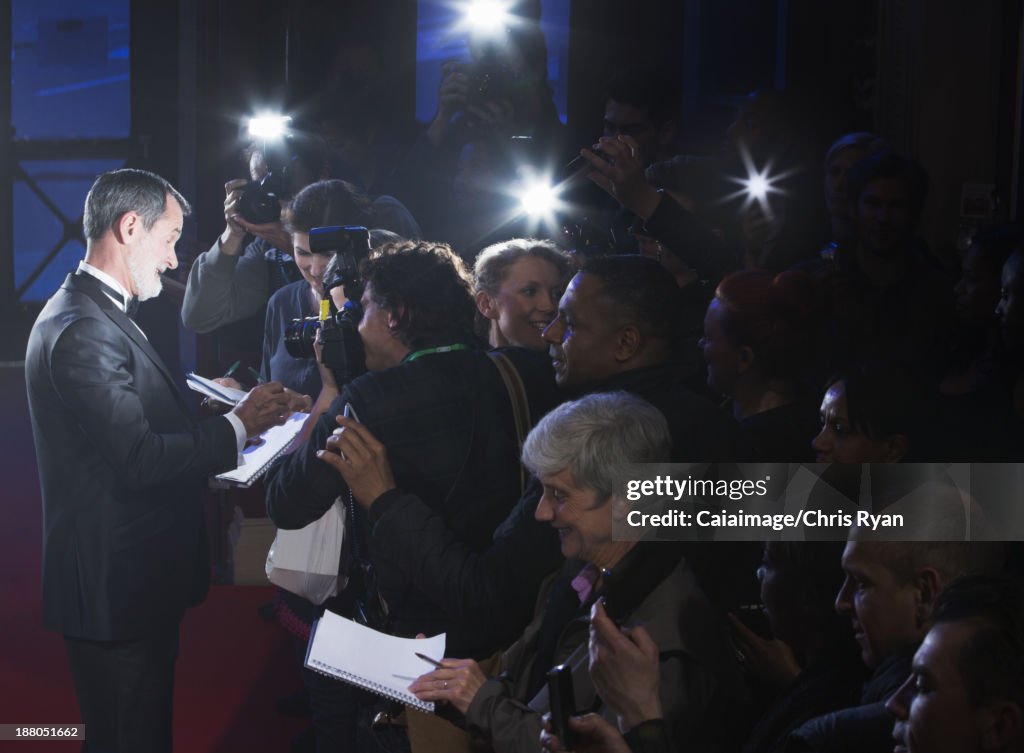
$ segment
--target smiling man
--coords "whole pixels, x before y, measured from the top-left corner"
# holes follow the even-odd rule
[[[679,291],[671,275],[657,261],[636,255],[619,255],[593,259],[574,277],[560,300],[558,315],[544,332],[558,385],[569,393],[579,394],[601,390],[625,390],[642,397],[657,407],[667,419],[673,439],[673,460],[677,462],[711,462],[749,458],[752,453],[740,433],[738,424],[711,403],[684,388],[674,368]]]
[[[203,599],[209,579],[204,518],[198,492],[207,475],[234,468],[244,441],[287,418],[287,402],[283,388],[276,382],[256,388],[228,414],[196,423],[166,366],[130,315],[136,299],[146,300],[160,294],[162,273],[177,266],[175,248],[189,204],[165,179],[146,171],[126,169],[100,175],[87,196],[83,218],[87,247],[85,259],[48,302],[31,330],[26,357],[26,380],[43,500],[43,625],[63,634],[83,720],[88,728],[87,750],[170,752],[174,668],[178,647],[178,626],[186,607]]]

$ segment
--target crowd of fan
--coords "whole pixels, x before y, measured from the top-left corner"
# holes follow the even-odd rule
[[[255,225],[237,213],[243,180],[227,183],[225,232],[191,268],[183,312],[185,325],[204,333],[265,311],[260,374],[291,389],[295,408],[313,415],[306,443],[274,465],[266,480],[268,513],[279,527],[296,529],[316,519],[341,496],[351,501],[353,547],[347,588],[325,607],[400,636],[447,632],[448,659],[411,685],[420,699],[436,701],[443,721],[391,714],[378,699],[306,670],[317,751],[420,749],[522,751],[562,747],[545,725],[547,670],[570,663],[580,716],[570,721],[578,751],[891,750],[915,752],[1024,749],[1024,603],[1008,546],[974,543],[894,543],[857,535],[848,543],[727,544],[631,543],[612,539],[613,482],[631,462],[996,462],[1020,460],[1024,398],[1022,236],[1015,226],[981,227],[961,259],[940,261],[923,243],[920,224],[929,186],[925,169],[869,133],[842,135],[821,159],[805,154],[779,95],[764,91],[745,100],[719,154],[695,159],[671,155],[676,122],[661,81],[652,71],[626,70],[609,85],[603,136],[583,154],[591,197],[577,184],[572,234],[551,239],[521,238],[499,189],[512,168],[508,136],[529,131],[530,160],[560,154],[562,134],[541,71],[524,62],[509,100],[475,102],[464,69],[446,66],[437,116],[393,172],[388,195],[369,196],[330,158],[331,122],[322,123],[325,149],[295,157],[308,176],[285,209],[283,222]],[[293,358],[282,349],[283,330],[293,318],[316,315],[326,293],[343,307],[342,289],[323,289],[332,257],[310,251],[310,230],[335,224],[372,227],[373,249],[361,270],[365,374],[343,385],[315,359]],[[769,162],[787,169],[762,196],[725,186],[723,178]],[[770,630],[753,630],[736,611],[751,600],[763,603]],[[318,609],[286,595],[283,608],[307,626]],[[606,571],[625,573],[612,595]]]

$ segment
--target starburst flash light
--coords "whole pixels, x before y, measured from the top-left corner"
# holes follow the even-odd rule
[[[791,170],[779,173],[772,172],[772,163],[770,159],[760,170],[755,164],[750,152],[745,146],[740,146],[740,153],[746,173],[744,177],[730,176],[729,180],[741,186],[740,190],[728,195],[723,199],[727,201],[741,197],[745,200],[741,208],[745,210],[756,202],[767,220],[773,220],[770,196],[774,194],[784,196],[788,193],[778,185],[795,171]]]

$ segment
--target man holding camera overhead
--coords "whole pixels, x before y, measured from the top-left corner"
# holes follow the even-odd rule
[[[235,179],[226,182],[224,208],[225,228],[210,250],[200,255],[191,269],[182,308],[182,319],[186,327],[201,333],[209,332],[223,325],[255,315],[264,308],[271,291],[300,278],[291,259],[292,241],[280,219],[280,205],[288,196],[265,192],[260,182],[269,174],[263,151],[255,149],[249,151],[249,168],[251,180]],[[276,206],[276,214],[272,216],[267,213],[271,199]],[[316,180],[314,176],[298,187]]]
[[[250,180],[234,179],[225,183],[224,230],[212,247],[198,256],[190,271],[182,309],[182,320],[186,327],[197,332],[206,333],[262,312],[271,294],[278,289],[303,278],[294,262],[292,238],[281,217],[285,203],[307,186],[327,178],[341,178],[335,159],[325,139],[308,135],[304,140],[293,142],[282,137],[280,143],[265,142],[262,147],[248,149]],[[419,237],[419,226],[401,202],[390,196],[367,197],[356,185],[346,183],[354,202],[362,205],[368,216],[354,218],[348,222],[392,230],[404,237]]]

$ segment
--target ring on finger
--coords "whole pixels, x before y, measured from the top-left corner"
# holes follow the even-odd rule
[[[448,682],[449,681],[445,680],[443,682],[443,689],[447,690],[448,686]]]

